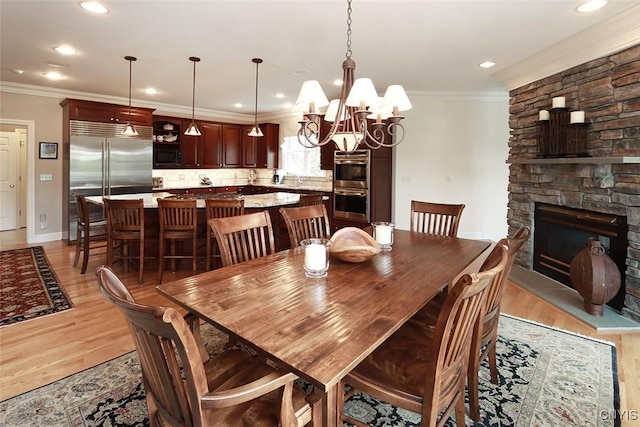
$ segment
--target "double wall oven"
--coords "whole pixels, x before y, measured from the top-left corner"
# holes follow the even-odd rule
[[[334,152],[334,217],[355,221],[370,222],[370,196],[369,198],[371,166],[370,150],[358,150],[351,153]]]

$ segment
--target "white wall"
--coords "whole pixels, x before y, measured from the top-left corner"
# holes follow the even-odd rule
[[[396,147],[394,157],[394,221],[398,229],[409,229],[411,199],[443,203],[464,203],[466,207],[461,218],[459,237],[480,238],[497,240],[507,235],[507,202],[508,168],[507,164],[509,132],[508,117],[508,93],[494,96],[476,97],[457,95],[437,95],[411,96],[413,108],[405,113],[404,125],[407,133],[406,140]]]

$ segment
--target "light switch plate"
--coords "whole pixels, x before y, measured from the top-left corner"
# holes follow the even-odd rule
[[[40,181],[52,181],[53,177],[52,178],[52,174],[40,174]]]

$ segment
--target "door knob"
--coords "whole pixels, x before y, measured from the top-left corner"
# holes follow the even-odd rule
[[[15,185],[14,184],[10,184],[9,188],[10,187],[11,188],[15,188]]]

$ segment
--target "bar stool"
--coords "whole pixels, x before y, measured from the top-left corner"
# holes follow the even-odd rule
[[[299,200],[297,206],[303,207],[301,206],[318,205],[323,204],[323,194],[316,194],[310,193],[308,194],[300,194]]]
[[[144,214],[144,208],[143,199],[123,200],[116,200],[103,198],[107,213],[107,234],[108,238],[107,253],[107,263],[111,268],[117,261],[122,261],[125,273],[128,272],[129,262],[134,261],[138,261],[139,275],[139,284],[143,285],[144,265],[144,243],[145,237]],[[137,252],[131,249],[128,244],[137,242],[138,248]]]
[[[207,224],[209,219],[236,216],[244,214],[244,199],[238,199],[205,199]],[[208,272],[211,268],[211,264],[212,258],[220,259],[221,257],[218,245],[212,229],[207,225],[206,230],[206,269]]]
[[[83,254],[83,260],[81,268],[81,274],[85,274],[86,272],[90,250],[102,247],[106,247],[107,241],[107,223],[105,220],[91,221],[85,196],[75,193],[73,195],[77,210],[77,221],[76,248],[73,266],[76,267],[78,264],[81,251]],[[102,242],[98,245],[91,242]]]
[[[165,260],[170,259],[172,272],[176,272],[176,259],[192,259],[192,270],[195,272],[197,268],[197,205],[195,199],[158,199],[158,208],[160,228],[159,243],[159,254],[158,283],[162,283]],[[176,245],[177,241],[187,241],[191,240],[192,248],[190,254],[176,254]],[[170,254],[166,254],[165,244],[169,241],[170,250]]]

